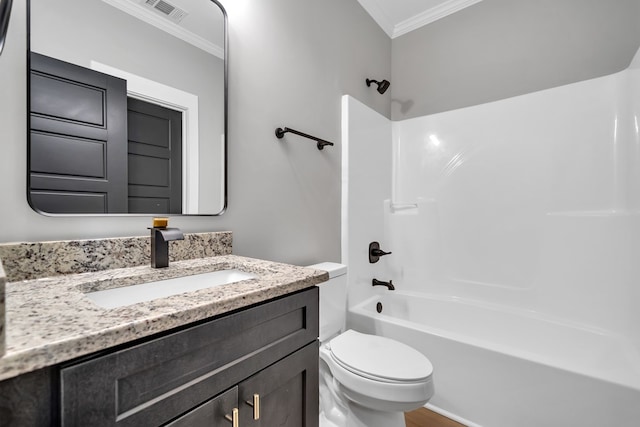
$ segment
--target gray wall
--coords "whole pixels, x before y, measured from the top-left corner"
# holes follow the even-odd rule
[[[475,5],[393,40],[392,47],[392,119],[400,120],[493,101],[601,76],[623,70],[628,66],[640,43],[640,0],[484,0]]]
[[[170,222],[187,232],[229,230],[234,232],[234,253],[279,261],[301,264],[325,260],[340,261],[340,232],[341,128],[340,97],[347,92],[386,116],[390,116],[390,93],[382,96],[364,84],[365,77],[389,78],[391,71],[391,41],[359,5],[357,0],[232,0],[226,5],[230,23],[229,136],[229,210],[221,217],[175,217]],[[25,57],[26,35],[26,15],[24,2],[15,2],[5,52],[0,57],[0,231],[0,242],[87,238],[145,234],[151,218],[103,217],[44,217],[32,211],[26,201],[26,66]],[[291,135],[280,141],[273,136],[274,129],[284,124],[335,142],[336,146],[318,152],[312,143]]]

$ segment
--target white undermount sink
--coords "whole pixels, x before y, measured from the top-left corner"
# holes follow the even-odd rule
[[[85,294],[89,299],[97,305],[104,308],[114,308],[126,306],[133,304],[193,291],[237,282],[250,279],[257,279],[256,275],[235,269],[229,269],[157,281],[92,292]]]

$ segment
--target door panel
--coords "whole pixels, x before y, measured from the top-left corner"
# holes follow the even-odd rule
[[[76,213],[83,210],[94,212],[105,212],[107,204],[107,195],[103,193],[73,193],[65,191],[60,192],[50,191],[32,191],[31,196],[32,202],[44,212],[69,213]],[[69,210],[72,206],[73,210]]]
[[[169,159],[139,155],[130,153],[128,157],[129,173],[129,185],[138,185],[145,186],[170,188],[171,166]]]
[[[105,155],[106,147],[105,142],[37,132],[31,132],[31,172],[35,173],[89,177],[106,179],[105,165],[106,161]],[[78,157],[83,161],[77,161]]]
[[[37,95],[32,97],[31,108],[32,113],[75,122],[100,126],[105,126],[105,93],[103,89],[94,87],[72,80],[45,74],[33,73],[31,80],[31,91]]]

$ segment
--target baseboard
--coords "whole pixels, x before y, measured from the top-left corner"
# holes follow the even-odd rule
[[[432,404],[428,403],[425,406],[425,408],[464,425],[468,427],[483,427],[476,423],[472,422],[450,412],[440,408]]]

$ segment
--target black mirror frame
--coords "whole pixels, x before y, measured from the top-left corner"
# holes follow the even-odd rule
[[[31,86],[30,81],[31,59],[31,0],[27,0],[26,27],[27,31],[26,50],[26,71],[27,75],[26,82],[27,86],[26,97],[27,140],[26,195],[29,206],[36,212],[45,216],[54,217],[100,217],[104,216],[121,217],[146,217],[160,214],[150,214],[105,213],[97,214],[88,213],[78,214],[64,214],[44,212],[33,205],[30,194],[31,182],[30,166],[31,152],[31,121],[30,117],[31,105]],[[212,214],[161,214],[165,216],[183,216],[187,217],[208,216],[219,216],[225,213],[228,207],[228,106],[228,59],[229,53],[228,30],[228,17],[225,7],[217,0],[209,0],[218,6],[223,15],[224,29],[224,40],[223,44],[224,52],[224,62],[223,66],[224,72],[223,82],[224,86],[224,104],[223,108],[224,114],[224,121],[223,125],[224,135],[223,178],[224,176],[223,191],[224,191],[222,208],[219,212]],[[12,0],[0,0],[0,55],[4,43],[10,15]]]
[[[7,35],[12,5],[12,0],[0,0],[0,56],[3,50]]]

